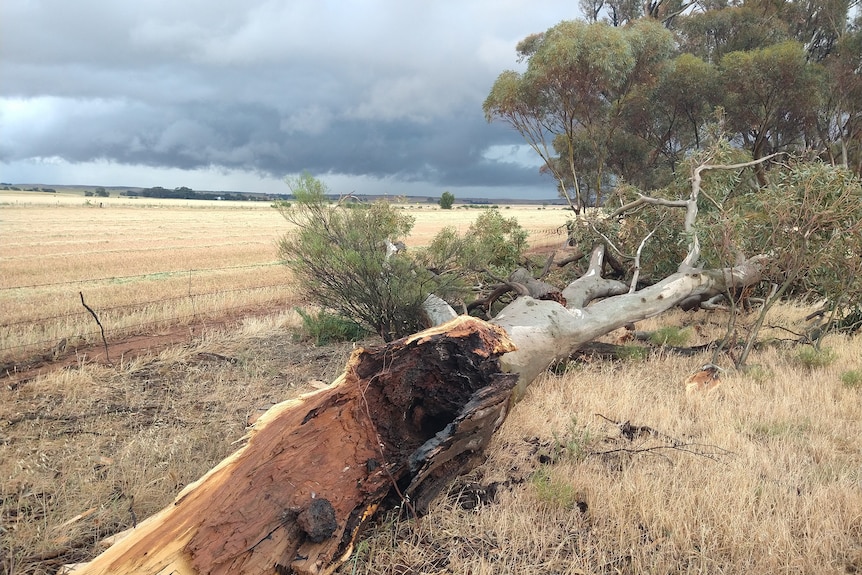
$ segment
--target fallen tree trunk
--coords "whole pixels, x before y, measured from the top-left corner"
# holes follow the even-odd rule
[[[375,350],[357,350],[349,361],[344,374],[329,388],[275,406],[259,419],[243,447],[183,491],[170,506],[148,519],[90,563],[75,570],[74,574],[199,574],[330,573],[349,556],[360,528],[390,493],[400,494],[409,508],[422,507],[455,475],[469,468],[504,419],[515,378],[499,371],[498,357],[514,348],[503,330],[466,316]]]
[[[659,314],[686,301],[702,301],[727,290],[761,281],[761,257],[722,271],[687,268],[655,285],[630,294],[627,284],[602,278],[603,246],[594,249],[588,272],[565,288],[559,301],[521,297],[503,309],[491,323],[464,316],[375,350],[358,350],[349,361],[344,374],[330,388],[277,405],[258,420],[242,448],[182,492],[170,506],[148,520],[75,574],[208,574],[331,573],[350,553],[360,528],[390,494],[396,494],[408,509],[421,510],[453,477],[472,468],[513,402],[523,395],[528,385],[552,363],[570,356],[579,346],[626,324]],[[455,315],[439,298],[429,297],[429,316],[442,321]]]

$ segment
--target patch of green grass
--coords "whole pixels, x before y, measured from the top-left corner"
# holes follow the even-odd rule
[[[742,368],[745,374],[754,382],[761,385],[773,379],[775,374],[769,368],[759,364],[754,364],[752,365],[747,365]]]
[[[618,351],[618,357],[624,361],[642,361],[648,359],[650,351],[648,348],[635,344],[623,344]]]
[[[337,342],[350,341],[356,341],[368,335],[368,331],[357,323],[345,317],[322,310],[313,315],[299,308],[295,309],[302,319],[302,326],[298,335],[300,339],[313,341],[316,346],[322,346]]]
[[[797,354],[796,360],[805,367],[809,369],[814,369],[829,366],[836,358],[836,353],[831,348],[824,348],[818,349],[811,347],[803,347]]]
[[[807,418],[799,420],[790,420],[782,419],[758,422],[752,426],[752,435],[756,438],[762,440],[766,440],[774,438],[802,438],[806,436],[811,428],[811,422]]]
[[[559,507],[565,509],[572,509],[578,504],[579,498],[578,492],[572,484],[552,477],[550,470],[547,466],[542,466],[536,472],[532,474],[530,481],[537,497],[540,501],[554,507]]]
[[[564,456],[575,462],[583,461],[590,454],[589,445],[593,439],[590,429],[578,427],[577,418],[573,416],[567,426],[566,431],[563,435],[553,434],[554,441],[553,448],[552,459],[555,463]]]
[[[688,329],[674,326],[665,326],[653,332],[650,336],[650,342],[655,345],[661,346],[665,345],[675,347],[682,347],[688,343],[690,334]]]
[[[844,372],[841,376],[841,380],[844,386],[851,389],[857,389],[862,388],[862,370],[851,370]]]

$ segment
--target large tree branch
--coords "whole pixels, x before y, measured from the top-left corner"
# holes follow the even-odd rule
[[[492,322],[505,329],[518,349],[505,355],[500,361],[504,369],[519,374],[519,379],[515,392],[516,399],[523,395],[528,385],[549,365],[567,357],[581,345],[624,325],[657,315],[693,298],[701,301],[730,289],[756,284],[761,280],[765,256],[758,256],[736,267],[720,270],[694,270],[677,273],[654,285],[633,293],[628,293],[628,286],[619,282],[619,295],[614,295],[580,308],[578,304],[593,301],[588,297],[578,298],[573,292],[580,293],[584,290],[578,286],[594,277],[578,278],[563,291],[569,307],[548,301],[540,301],[526,297],[520,298],[502,310]]]

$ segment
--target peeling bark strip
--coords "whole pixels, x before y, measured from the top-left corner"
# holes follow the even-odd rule
[[[504,330],[463,315],[450,322],[372,350],[357,350],[349,360],[345,372],[331,387],[273,407],[256,422],[243,447],[182,492],[172,504],[143,523],[92,562],[73,572],[77,575],[114,574],[207,574],[330,573],[349,556],[360,527],[392,491],[412,497],[414,507],[423,507],[453,476],[467,471],[506,415],[509,398],[517,376],[500,373],[498,357],[515,349]]]

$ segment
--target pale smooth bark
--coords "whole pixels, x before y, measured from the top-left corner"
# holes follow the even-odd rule
[[[582,345],[627,324],[658,315],[686,301],[692,300],[703,301],[731,289],[755,284],[761,280],[764,257],[756,257],[738,266],[721,270],[694,270],[679,272],[652,286],[630,294],[625,283],[603,279],[595,269],[573,282],[562,291],[568,305],[525,297],[519,298],[503,309],[491,322],[504,329],[518,349],[501,357],[501,365],[504,370],[518,374],[519,380],[514,391],[514,399],[518,400],[532,381],[550,365],[568,357]]]

